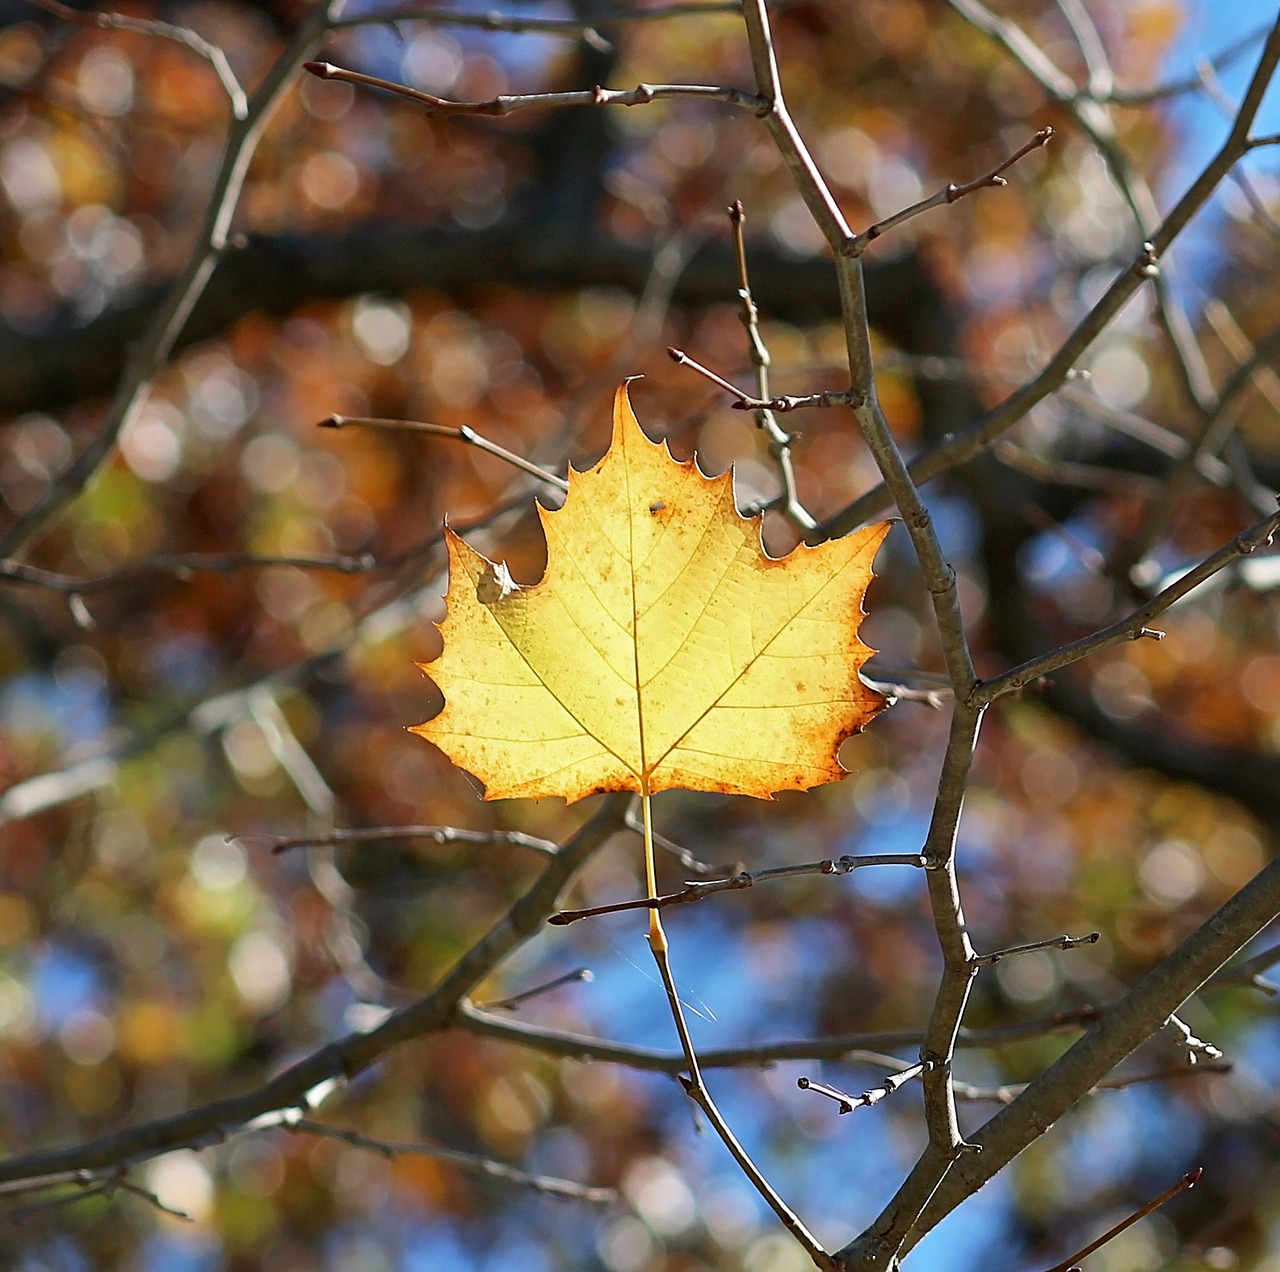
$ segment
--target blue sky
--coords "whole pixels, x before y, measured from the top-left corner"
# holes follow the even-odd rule
[[[1275,0],[1186,0],[1186,22],[1164,68],[1165,79],[1195,74],[1197,59],[1213,57],[1239,39],[1275,19],[1280,8]],[[1225,138],[1230,124],[1221,107],[1202,92],[1185,94],[1174,106],[1174,117],[1181,127],[1184,143],[1177,161],[1170,167],[1157,193],[1166,211],[1184,191]],[[1223,215],[1220,193],[1185,233],[1175,250],[1175,258],[1191,276],[1203,279],[1212,272],[1213,228]],[[1234,102],[1240,99],[1256,66],[1261,40],[1219,74],[1221,86]],[[1280,146],[1258,150],[1244,160],[1242,169],[1263,184],[1280,172]],[[1254,134],[1280,133],[1280,84],[1273,82],[1253,128]]]

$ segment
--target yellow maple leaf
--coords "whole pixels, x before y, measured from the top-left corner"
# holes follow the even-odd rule
[[[861,681],[858,669],[872,653],[857,637],[862,601],[888,522],[773,560],[762,549],[759,520],[736,512],[731,473],[708,479],[692,461],[680,463],[642,433],[623,386],[615,397],[613,439],[603,460],[584,474],[570,470],[568,495],[561,511],[538,510],[548,545],[545,577],[533,587],[517,587],[508,572],[448,531],[449,581],[442,656],[423,667],[443,691],[445,708],[414,730],[485,784],[485,798],[558,795],[570,801],[601,791],[632,790],[646,797],[672,787],[764,797],[784,789],[805,789],[843,777],[838,746],[885,706],[885,697]]]

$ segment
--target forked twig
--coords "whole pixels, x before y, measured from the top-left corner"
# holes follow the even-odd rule
[[[1086,657],[1125,642],[1141,638],[1161,639],[1162,634],[1147,626],[1153,619],[1215,574],[1242,557],[1248,556],[1270,543],[1280,526],[1280,510],[1254,525],[1191,569],[1126,618],[1020,665],[975,686],[969,700],[973,706],[985,706],[999,697],[1022,688],[1040,678]]]
[[[895,1092],[911,1080],[923,1074],[926,1068],[926,1062],[920,1062],[907,1067],[885,1078],[880,1085],[857,1095],[851,1095],[829,1085],[815,1082],[804,1076],[797,1078],[797,1086],[803,1090],[811,1090],[836,1102],[841,1115],[850,1113],[859,1107],[871,1107]]]
[[[1159,275],[1158,263],[1250,147],[1250,131],[1280,58],[1280,27],[1274,23],[1227,137],[1126,268],[1119,272],[1107,290],[1074,327],[1042,370],[976,423],[969,432],[943,440],[913,461],[909,470],[916,484],[924,483],[983,453],[993,442],[1066,382],[1087,350],[1143,285]],[[1016,44],[1020,59],[1028,59],[1042,70],[1046,87],[1071,99],[1076,86],[1046,59],[1036,45],[1013,24],[993,17],[977,0],[950,0],[951,5],[989,34],[994,23]],[[889,503],[892,495],[887,485],[868,491],[822,523],[819,531],[828,536],[842,534],[868,520]]]
[[[203,295],[218,261],[233,244],[232,221],[249,166],[269,117],[294,80],[299,66],[317,47],[342,0],[324,0],[307,15],[254,92],[243,119],[232,119],[202,224],[194,248],[132,354],[103,421],[89,445],[53,480],[41,497],[0,536],[0,557],[14,557],[76,498],[114,452],[120,436],[144,406],[154,376],[171,355],[199,298]]]
[[[855,402],[852,391],[825,391],[812,394],[795,396],[754,397],[748,394],[680,349],[670,346],[667,351],[669,357],[678,365],[686,366],[734,397],[733,408],[746,411],[778,413],[794,411],[802,408],[848,406]]]
[[[771,398],[770,377],[771,357],[760,330],[758,309],[751,292],[744,234],[746,215],[742,202],[738,199],[729,209],[741,304],[740,319],[745,329],[756,382],[756,397],[762,400]],[[766,406],[755,410],[757,427],[764,432],[768,440],[770,453],[777,466],[781,489],[777,504],[803,533],[814,530],[816,521],[799,499],[791,450],[794,437],[780,426],[773,411]]]

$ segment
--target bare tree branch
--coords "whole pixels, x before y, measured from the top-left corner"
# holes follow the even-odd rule
[[[599,28],[626,25],[677,18],[738,13],[738,5],[730,3],[681,4],[677,3],[624,11],[603,12],[588,22],[570,18],[553,18],[509,15],[497,11],[477,12],[437,8],[393,7],[340,18],[331,25],[333,30],[372,25],[410,23],[466,27],[497,32],[561,35],[567,38],[590,37],[597,34]]]
[[[1203,1175],[1203,1168],[1197,1167],[1184,1176],[1175,1184],[1148,1203],[1138,1209],[1094,1241],[1090,1243],[1073,1255],[1050,1268],[1047,1272],[1068,1272],[1083,1259],[1101,1248],[1134,1224],[1176,1196],[1194,1186]]]
[[[146,19],[110,12],[85,13],[55,0],[27,0],[32,4],[65,21],[106,30],[132,31],[172,41],[185,47],[209,63],[228,97],[234,120],[245,122],[250,111],[250,103],[222,48],[210,42],[191,29],[155,19]]]
[[[678,1074],[686,1062],[682,1053],[664,1052],[534,1025],[528,1022],[490,1015],[474,1004],[462,1002],[455,1026],[473,1033],[527,1047],[559,1058],[610,1062],[643,1071]],[[893,1064],[885,1065],[885,1052],[920,1047],[925,1037],[921,1030],[878,1031],[702,1051],[698,1059],[703,1068],[767,1067],[784,1061],[825,1060],[899,1067],[902,1062],[893,1057]],[[1098,1008],[1084,1007],[1030,1021],[981,1029],[960,1028],[956,1048],[975,1050],[997,1048],[1029,1039],[1081,1031],[1101,1018]]]
[[[565,843],[522,897],[463,955],[429,995],[393,1014],[371,1031],[349,1035],[310,1054],[254,1090],[184,1111],[174,1116],[116,1131],[78,1145],[35,1152],[0,1160],[0,1183],[75,1170],[94,1170],[136,1162],[176,1148],[198,1146],[264,1119],[275,1126],[289,1110],[313,1110],[331,1093],[399,1045],[451,1026],[465,996],[516,948],[540,931],[562,888],[582,864],[621,826],[628,798],[624,795],[607,796],[592,817]]]
[[[1003,695],[1021,688],[1050,673],[1088,656],[1127,641],[1145,638],[1160,639],[1162,635],[1147,626],[1151,621],[1212,576],[1238,560],[1269,544],[1280,526],[1280,511],[1243,532],[1234,540],[1191,569],[1126,618],[1083,638],[1063,645],[1044,655],[978,685],[970,700],[976,704],[988,704]]]
[[[911,219],[933,209],[949,205],[981,189],[1002,187],[1008,184],[1002,174],[1027,155],[1044,146],[1052,139],[1054,133],[1052,127],[1045,127],[1000,163],[983,175],[962,184],[948,183],[933,195],[873,224],[850,240],[843,249],[847,255],[859,256],[879,237]]]
[[[1280,58],[1280,22],[1271,30],[1228,137],[1165,218],[1149,243],[1144,245],[1129,268],[1117,276],[1105,293],[1069,334],[1041,372],[984,417],[969,433],[934,446],[911,464],[911,478],[920,485],[978,456],[1036,405],[1062,385],[1085,351],[1144,283],[1158,272],[1157,263],[1249,148],[1250,129]],[[866,493],[822,524],[820,533],[837,536],[867,521],[886,505],[892,493],[887,486]],[[951,0],[967,14],[977,10],[972,0]]]
[[[646,105],[654,101],[678,99],[710,100],[758,113],[764,109],[764,102],[738,89],[717,86],[643,83],[631,90],[613,90],[598,86],[589,90],[499,96],[489,100],[477,102],[452,101],[393,81],[336,66],[328,62],[310,61],[303,68],[318,78],[355,84],[395,94],[427,108],[429,114],[502,117],[523,109],[574,106]]]
[[[320,43],[330,21],[339,10],[343,0],[325,0],[312,11],[249,100],[245,118],[232,120],[195,249],[171,287],[168,299],[154,317],[135,351],[93,442],[52,482],[45,494],[0,537],[0,558],[13,558],[76,498],[114,451],[119,436],[145,405],[153,377],[169,357],[191,312],[212,275],[216,262],[231,241],[231,223],[248,168],[267,122],[301,66]]]
[[[994,1116],[972,1138],[983,1152],[959,1160],[939,1185],[902,1247],[907,1250],[958,1204],[990,1179],[1141,1043],[1236,952],[1280,913],[1280,862],[1271,863],[1127,992],[1123,999],[1053,1065],[1029,1084],[1024,1094]],[[840,1254],[843,1269],[873,1266],[860,1251],[876,1238],[870,1233]]]
[[[530,1173],[483,1156],[416,1142],[386,1140],[368,1136],[349,1129],[336,1127],[304,1117],[285,1121],[282,1125],[290,1131],[332,1139],[391,1158],[398,1156],[420,1156],[442,1161],[463,1170],[501,1180],[548,1195],[600,1205],[609,1204],[617,1200],[618,1194],[614,1189],[588,1186],[558,1177]]]
[[[475,830],[446,826],[405,825],[377,827],[339,829],[316,834],[292,837],[260,835],[255,834],[234,836],[241,843],[265,843],[273,854],[277,854],[301,847],[333,846],[353,843],[422,838],[437,843],[509,844],[528,848],[544,856],[554,856],[559,850],[553,842],[521,832],[503,829]]]
[[[661,909],[676,905],[699,901],[713,894],[750,888],[756,883],[803,875],[841,876],[868,866],[903,865],[922,868],[928,865],[927,859],[919,854],[870,854],[855,856],[846,855],[837,859],[768,868],[756,871],[742,871],[724,879],[689,884],[679,891],[658,896],[559,912],[549,917],[549,924],[564,926],[586,918],[641,909]]]

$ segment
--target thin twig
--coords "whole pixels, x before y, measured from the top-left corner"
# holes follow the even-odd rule
[[[1234,1066],[1222,1059],[1194,1065],[1181,1065],[1175,1068],[1146,1071],[1100,1081],[1083,1094],[1092,1096],[1105,1092],[1124,1090],[1134,1086],[1158,1084],[1209,1075],[1220,1075],[1232,1072]],[[1028,1087],[1030,1083],[1013,1083],[991,1088],[978,1087],[967,1083],[955,1082],[956,1099],[974,1103],[996,1103],[1004,1105],[1012,1104]]]
[[[355,843],[408,839],[428,839],[438,844],[465,843],[489,845],[508,844],[528,848],[544,856],[554,856],[558,850],[556,843],[522,832],[502,829],[474,830],[448,826],[407,825],[340,829],[322,833],[291,837],[253,834],[233,836],[240,843],[265,843],[275,855],[295,848],[332,846]]]
[[[1097,930],[1082,936],[1076,937],[1064,935],[1005,948],[985,955],[975,956],[972,964],[976,967],[992,966],[1008,957],[1049,949],[1057,949],[1068,950],[1097,943],[1102,935]]]
[[[12,1180],[0,1187],[0,1195],[12,1196],[27,1192],[74,1185],[76,1189],[9,1212],[0,1217],[0,1226],[16,1225],[43,1211],[99,1196],[111,1197],[116,1191],[124,1191],[140,1198],[162,1213],[186,1222],[194,1222],[193,1216],[186,1211],[163,1201],[156,1193],[135,1183],[128,1178],[126,1164],[119,1163],[98,1171],[80,1170],[66,1171],[25,1179]]]
[[[609,1204],[618,1199],[615,1189],[589,1186],[558,1177],[530,1173],[484,1156],[421,1143],[380,1139],[302,1117],[287,1120],[282,1124],[288,1131],[332,1139],[391,1158],[399,1156],[417,1156],[440,1160],[463,1170],[499,1179],[549,1195],[596,1204]]]
[[[713,384],[734,396],[737,401],[744,404],[753,403],[755,400],[727,380],[712,371],[683,351],[674,347],[668,347],[667,352],[669,357],[678,365],[688,366]]]
[[[388,985],[367,960],[368,929],[356,913],[357,895],[338,867],[332,847],[309,852],[305,862],[308,879],[329,908],[329,919],[324,932],[325,944],[336,967],[360,999],[377,1003],[389,998]],[[308,809],[310,821],[317,835],[332,830],[338,798],[281,709],[275,687],[260,683],[245,696],[246,718],[256,724],[269,751]]]
[[[1086,351],[1143,285],[1159,273],[1157,263],[1214,193],[1236,162],[1248,151],[1249,132],[1280,57],[1280,21],[1272,29],[1228,136],[1164,219],[1148,243],[1142,246],[1129,268],[1123,270],[1060,345],[1045,367],[967,432],[940,442],[911,463],[910,474],[916,484],[923,484],[984,452],[993,442],[1065,382]],[[818,533],[835,537],[871,519],[893,499],[888,486],[869,491],[822,523]],[[951,0],[952,5],[967,16],[979,9],[991,15],[972,0]],[[1032,42],[1025,41],[1039,58],[1043,56]],[[1068,79],[1065,90],[1069,96],[1075,90]]]
[[[651,834],[652,841],[657,848],[674,857],[683,868],[700,875],[710,875],[725,876],[738,873],[742,868],[741,863],[717,866],[702,861],[689,850],[672,839],[654,830]],[[628,808],[625,821],[626,828],[642,836],[644,832],[640,811],[640,796],[634,796]]]
[[[249,112],[249,101],[222,48],[209,42],[193,30],[155,19],[146,19],[110,12],[85,13],[54,0],[28,0],[32,4],[61,19],[79,25],[101,29],[131,31],[172,41],[182,45],[210,64],[229,99],[233,116],[238,121],[246,120]]]
[[[569,984],[593,982],[594,976],[590,968],[579,968],[544,983],[503,999],[476,1005],[480,1011],[512,1011],[529,1001]]]
[[[319,427],[338,429],[349,427],[358,427],[401,432],[414,432],[453,439],[472,446],[500,459],[525,473],[563,493],[568,492],[568,483],[562,478],[543,469],[525,458],[490,441],[466,425],[454,427],[426,422],[367,417],[353,417],[334,414],[319,422]]]
[[[1094,101],[1099,101],[1109,96],[1114,87],[1115,77],[1098,29],[1081,0],[1056,0],[1058,9],[1066,21],[1084,60],[1087,69],[1088,77],[1085,94]]]
[[[879,1086],[858,1095],[852,1095],[825,1084],[815,1082],[804,1076],[797,1078],[797,1086],[803,1090],[811,1090],[837,1102],[840,1115],[853,1112],[856,1107],[870,1107],[897,1091],[909,1081],[923,1073],[926,1067],[924,1063],[916,1063],[886,1077]]]
[[[1009,467],[1040,482],[1120,495],[1151,494],[1159,484],[1155,479],[1136,473],[1119,472],[1112,468],[1077,462],[1045,459],[1007,439],[1003,439],[994,446],[995,457]]]
[[[1223,1052],[1214,1044],[1198,1037],[1186,1022],[1176,1014],[1169,1016],[1168,1025],[1178,1036],[1180,1045],[1185,1049],[1188,1065],[1197,1066],[1205,1059],[1216,1061],[1223,1059]]]
[[[1067,384],[1059,396],[1090,418],[1150,448],[1160,454],[1176,460],[1187,454],[1190,448],[1186,438],[1136,412],[1119,408],[1104,402],[1089,389],[1078,384]],[[1197,472],[1206,482],[1225,488],[1231,483],[1232,475],[1230,467],[1214,456],[1200,454],[1197,463]]]
[[[176,1148],[201,1144],[242,1128],[282,1124],[299,1111],[316,1107],[327,1095],[404,1042],[446,1029],[456,1022],[462,1000],[511,953],[538,933],[567,881],[620,827],[626,806],[625,796],[606,796],[594,815],[575,832],[543,869],[536,880],[484,936],[472,944],[427,996],[392,1014],[372,1030],[353,1033],[317,1049],[255,1089],[182,1111],[172,1116],[114,1131],[87,1142],[0,1159],[0,1183],[71,1170],[99,1170],[126,1161],[139,1161]]]
[[[1100,100],[1122,106],[1146,106],[1168,98],[1193,92],[1204,87],[1203,74],[1198,73],[1147,88],[1116,89]],[[1207,60],[1207,65],[1217,72],[1225,69],[1266,36],[1272,24],[1268,21],[1255,28]]]
[[[667,351],[669,357],[678,365],[687,366],[717,387],[732,395],[734,409],[757,412],[788,412],[804,408],[850,406],[854,404],[856,395],[851,390],[829,391],[797,396],[751,396],[680,349],[670,346]]]
[[[759,97],[734,88],[720,86],[641,83],[633,90],[613,90],[597,86],[593,89],[498,96],[484,101],[466,102],[449,100],[393,81],[351,70],[324,61],[308,61],[303,69],[320,79],[338,81],[382,90],[407,99],[425,107],[429,114],[501,117],[523,109],[575,106],[638,106],[661,100],[692,99],[716,101],[759,114],[768,107]]]
[[[676,18],[738,13],[738,4],[731,2],[718,3],[662,5],[628,11],[604,12],[588,21],[572,18],[524,17],[491,10],[486,12],[414,7],[396,7],[361,13],[333,22],[333,29],[397,23],[423,23],[433,25],[466,27],[505,33],[528,33],[576,38],[598,36],[598,28]]]
[[[100,428],[90,444],[53,480],[45,494],[0,537],[0,558],[13,558],[77,497],[112,454],[123,431],[136,418],[146,402],[153,377],[168,360],[199,298],[203,295],[217,263],[232,243],[231,226],[249,165],[265,127],[281,97],[292,88],[299,68],[317,47],[344,0],[324,0],[309,13],[252,96],[244,118],[232,120],[203,221],[188,259],[134,350]]]
[[[1205,319],[1235,363],[1236,368],[1220,392],[1220,399],[1239,392],[1239,381],[1244,380],[1265,400],[1273,411],[1280,415],[1280,378],[1274,365],[1280,350],[1280,326],[1274,327],[1255,342],[1250,340],[1225,304],[1214,298],[1204,305]]]
[[[184,582],[201,573],[233,574],[243,570],[283,568],[354,575],[373,573],[390,568],[386,562],[380,562],[371,554],[320,556],[276,556],[252,553],[203,554],[199,553],[162,553],[153,555],[100,574],[75,576],[31,566],[15,560],[0,560],[0,580],[47,589],[70,597],[86,595],[127,585],[152,576],[169,576]]]
[[[108,1195],[115,1190],[125,1191],[146,1201],[156,1209],[169,1216],[187,1222],[195,1223],[195,1217],[178,1207],[165,1202],[154,1192],[134,1183],[121,1173],[114,1173],[104,1182],[104,1189]]]
[[[1257,988],[1269,996],[1280,994],[1280,987],[1263,978],[1261,974],[1280,962],[1280,944],[1260,952],[1235,967],[1217,972],[1205,988],[1224,988],[1239,985]]]
[[[745,330],[756,383],[756,398],[771,399],[770,377],[771,357],[760,330],[758,309],[751,292],[744,234],[746,215],[742,202],[738,200],[728,208],[738,277],[738,295],[741,307],[739,316]],[[781,490],[776,506],[787,515],[803,534],[815,529],[816,521],[799,499],[791,448],[795,437],[780,426],[773,411],[766,406],[755,410],[756,425],[767,437],[771,455],[777,467]]]
[[[586,918],[641,909],[657,910],[676,905],[699,901],[714,893],[751,888],[755,883],[787,877],[816,874],[830,876],[845,875],[861,867],[889,865],[905,865],[923,869],[927,863],[925,857],[919,854],[880,854],[856,856],[845,855],[839,858],[752,871],[742,871],[728,878],[688,884],[678,892],[556,913],[549,917],[548,924],[564,926]]]
[[[780,413],[787,413],[802,409],[846,407],[856,404],[856,394],[851,390],[828,390],[802,395],[780,395],[765,399],[742,396],[732,404],[732,409],[757,411],[764,410]]]
[[[1100,1237],[1071,1256],[1050,1268],[1046,1272],[1069,1272],[1082,1260],[1108,1243],[1125,1230],[1178,1195],[1194,1186],[1203,1175],[1203,1167],[1196,1167],[1182,1177],[1179,1181],[1110,1229]]]
[[[683,1053],[666,1052],[554,1029],[507,1017],[487,1014],[468,1002],[461,1003],[454,1024],[467,1031],[529,1048],[554,1057],[614,1063],[641,1071],[677,1074],[687,1065]],[[810,1060],[861,1062],[879,1064],[885,1052],[921,1046],[925,1036],[919,1029],[861,1033],[706,1050],[698,1058],[703,1069],[765,1067],[785,1061]],[[1078,1032],[1097,1022],[1103,1013],[1095,1007],[1083,1007],[1029,1021],[980,1029],[960,1028],[955,1044],[959,1050],[990,1050],[1034,1038]]]
[[[928,211],[951,204],[981,189],[1002,187],[1008,184],[1002,174],[1028,154],[1046,145],[1054,135],[1052,127],[1044,127],[1015,152],[982,176],[960,185],[949,183],[933,195],[873,224],[847,241],[842,250],[847,255],[855,257],[862,255],[872,242],[891,230]]]
[[[108,1185],[104,1182],[98,1182],[73,1192],[69,1192],[21,1207],[0,1216],[0,1227],[15,1227],[42,1213],[92,1198],[107,1195]]]
[[[1280,511],[1257,523],[1183,575],[1127,617],[1078,640],[1070,642],[976,686],[970,698],[972,705],[985,705],[1004,695],[1020,689],[1042,677],[1082,659],[1125,642],[1142,638],[1159,638],[1163,635],[1148,626],[1154,618],[1222,569],[1268,544],[1280,526]]]

